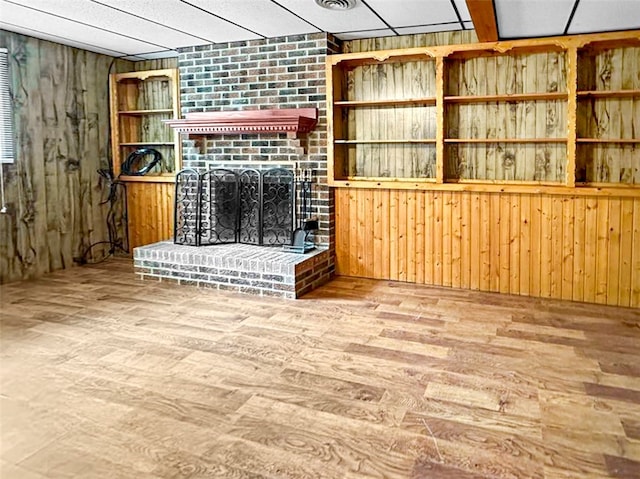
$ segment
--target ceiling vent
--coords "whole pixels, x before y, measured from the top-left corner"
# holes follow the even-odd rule
[[[348,10],[352,8],[356,5],[356,0],[315,0],[316,4],[323,8],[331,10]]]

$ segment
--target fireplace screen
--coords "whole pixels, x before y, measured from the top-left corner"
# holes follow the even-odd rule
[[[174,243],[197,246],[239,242],[240,243],[269,246],[280,246],[290,243],[295,221],[296,182],[292,171],[284,168],[272,168],[267,170],[245,169],[240,170],[222,169],[213,169],[203,173],[190,169],[180,171],[176,177],[176,184],[174,230]]]

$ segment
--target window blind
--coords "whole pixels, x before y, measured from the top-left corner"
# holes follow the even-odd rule
[[[8,51],[4,48],[0,48],[0,162],[5,163],[10,163],[14,161],[13,121],[12,114],[12,106],[9,85],[8,56]]]

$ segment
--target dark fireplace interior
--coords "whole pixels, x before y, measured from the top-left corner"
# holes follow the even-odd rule
[[[263,246],[282,246],[291,244],[298,219],[308,219],[310,175],[297,179],[292,169],[278,167],[265,169],[239,169],[217,168],[201,173],[191,169],[183,170],[177,175],[175,205],[174,240],[176,244],[199,246],[233,243],[249,244]],[[304,195],[300,203],[304,210],[297,214],[297,198],[299,194]]]

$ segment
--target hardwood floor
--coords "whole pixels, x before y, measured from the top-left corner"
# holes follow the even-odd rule
[[[39,280],[1,286],[1,450],[0,477],[5,478],[339,478],[362,477],[413,478],[640,478],[640,312],[635,310],[441,289],[408,284],[341,278],[297,301],[246,296],[136,280],[127,259],[58,272]]]

